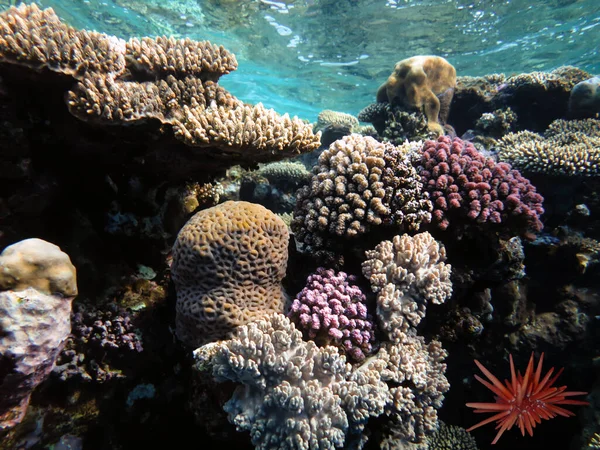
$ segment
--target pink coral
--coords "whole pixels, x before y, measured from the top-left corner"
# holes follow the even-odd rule
[[[356,361],[362,361],[367,354],[371,352],[374,339],[373,322],[371,316],[367,313],[366,297],[358,286],[348,283],[355,281],[354,277],[343,272],[336,273],[332,270],[319,267],[316,272],[308,277],[306,287],[300,292],[292,303],[289,315],[298,323],[299,329],[303,330],[310,339],[314,339],[320,344],[333,344],[339,346],[349,356]]]
[[[443,136],[434,141],[426,141],[421,151],[420,172],[425,188],[429,191],[431,200],[434,206],[433,219],[443,231],[456,222],[472,221],[479,224],[501,224],[526,236],[539,231],[543,228],[539,218],[544,211],[542,207],[543,198],[529,181],[507,163],[497,162],[483,155],[469,142],[465,142],[458,138]]]

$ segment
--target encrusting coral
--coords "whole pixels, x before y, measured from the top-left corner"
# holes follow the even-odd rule
[[[600,119],[588,119],[578,120],[557,120],[551,123],[543,136],[529,131],[522,131],[505,135],[497,144],[499,160],[505,161],[527,173],[560,176],[600,176],[599,168],[600,160]]]
[[[238,68],[235,56],[223,48],[206,41],[160,37],[124,40],[97,32],[75,29],[63,23],[51,8],[41,10],[35,5],[24,4],[0,13],[0,65],[10,70],[27,68],[35,72],[51,71],[76,83],[65,94],[69,111],[78,118],[97,126],[155,122],[172,127],[174,137],[189,146],[203,148],[199,154],[229,159],[227,165],[232,165],[232,156],[241,161],[269,161],[313,150],[319,147],[319,136],[312,133],[311,126],[296,118],[281,116],[259,104],[254,106],[244,104],[216,83],[220,76]]]
[[[335,142],[320,155],[318,165],[314,168],[311,183],[298,190],[292,226],[298,240],[313,249],[323,248],[336,239],[352,239],[368,233],[373,227],[386,226],[399,230],[417,230],[422,222],[429,222],[431,206],[427,196],[423,191],[417,172],[411,164],[411,151],[417,143],[396,147],[388,143],[381,143],[370,137],[353,134]]]
[[[5,248],[0,255],[0,365],[2,369],[2,376],[0,380],[0,432],[9,429],[20,423],[26,412],[32,392],[50,374],[71,330],[70,318],[72,301],[77,294],[76,275],[75,267],[71,263],[70,258],[55,245],[42,240],[33,238],[21,241]]]
[[[173,246],[173,260],[170,272],[177,292],[176,317],[176,334],[185,345],[194,348],[211,341],[230,337],[237,327],[272,312],[284,312],[285,296],[281,283],[286,271],[288,252],[289,233],[286,225],[278,216],[260,205],[244,202],[227,201],[214,207],[203,210],[195,214],[180,231]]]
[[[444,134],[442,125],[446,122],[456,82],[456,69],[445,59],[438,56],[415,56],[396,63],[394,70],[386,82],[380,86],[377,92],[377,102],[386,102],[411,108],[422,109],[427,119],[429,129],[439,134]]]

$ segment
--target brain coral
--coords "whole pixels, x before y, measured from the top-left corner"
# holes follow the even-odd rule
[[[482,154],[469,142],[465,142],[458,138],[441,137],[436,141],[427,141],[422,149],[420,165],[423,184],[430,194],[434,207],[433,215],[434,221],[440,228],[445,230],[450,226],[465,226],[469,223],[502,225],[507,229],[527,236],[532,232],[538,232],[543,228],[539,218],[543,211],[542,204],[543,198],[536,191],[535,187],[516,170],[506,163],[498,163]]]
[[[388,143],[381,143],[370,137],[353,134],[335,142],[320,155],[318,165],[314,168],[311,183],[298,191],[292,229],[299,241],[313,248],[323,248],[338,238],[347,239],[356,238],[368,232],[372,227],[382,225],[394,227],[401,230],[417,230],[422,222],[430,221],[431,204],[422,188],[417,172],[411,164],[411,143],[398,148]]]
[[[230,201],[196,213],[180,231],[173,248],[172,278],[177,292],[176,319],[176,334],[187,345],[194,348],[208,342],[228,337],[235,328],[270,312],[284,312],[285,295],[281,285],[287,267],[289,233],[286,225],[279,217],[262,206],[246,202]]]

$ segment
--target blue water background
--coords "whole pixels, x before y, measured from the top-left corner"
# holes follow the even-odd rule
[[[547,71],[562,65],[574,65],[595,74],[600,73],[600,0],[549,0],[535,1],[513,0],[498,1],[422,0],[301,0],[294,1],[239,0],[46,0],[37,2],[40,6],[53,8],[67,23],[78,28],[92,29],[122,37],[168,35],[209,41],[222,45],[237,55],[239,70],[220,79],[221,84],[244,102],[257,103],[313,121],[322,109],[331,109],[355,114],[373,101],[377,88],[387,77],[396,61],[419,54],[434,54],[444,56],[456,67],[458,74],[475,76],[496,73],[512,74],[539,70]],[[2,8],[19,2],[0,0]]]

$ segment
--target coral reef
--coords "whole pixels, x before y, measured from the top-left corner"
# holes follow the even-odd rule
[[[476,130],[481,133],[487,135],[497,138],[501,137],[511,131],[517,121],[517,116],[510,108],[504,109],[499,109],[489,113],[485,113],[479,118],[475,124]]]
[[[125,374],[113,363],[123,358],[129,358],[134,353],[139,353],[143,351],[143,344],[140,330],[134,324],[131,313],[113,304],[101,309],[77,304],[72,319],[72,331],[65,344],[64,348],[58,358],[52,373],[63,381],[76,379],[81,381],[102,383],[115,379],[125,378]]]
[[[543,199],[529,181],[507,163],[496,162],[477,151],[473,145],[458,138],[441,137],[436,141],[428,141],[423,145],[420,164],[422,168],[420,172],[425,189],[429,192],[434,206],[433,221],[444,231],[450,226],[463,227],[471,223],[501,226],[504,230],[524,235],[538,232],[543,228],[539,218],[543,212],[542,203]]]
[[[421,191],[421,184],[416,171],[411,164],[411,151],[416,144],[408,143],[401,147],[380,143],[372,138],[354,134],[337,141],[321,154],[318,166],[314,168],[311,183],[297,191],[297,200],[292,227],[299,242],[316,249],[332,245],[335,239],[356,239],[378,226],[386,226],[398,230],[417,230],[422,222],[429,222],[431,206],[426,194]]]
[[[302,163],[293,161],[282,161],[262,165],[256,170],[246,171],[238,178],[239,186],[238,196],[240,200],[261,204],[275,213],[290,213],[294,210],[296,190],[310,181],[311,174]]]
[[[437,412],[450,385],[444,375],[446,367],[443,361],[447,354],[436,340],[427,344],[423,337],[416,335],[416,327],[424,315],[426,302],[441,303],[451,294],[450,266],[444,264],[445,252],[427,232],[411,238],[407,235],[397,236],[393,243],[385,241],[368,254],[362,269],[377,297],[377,322],[385,336],[376,353],[351,366],[335,346],[318,347],[315,342],[302,340],[302,334],[289,319],[280,314],[273,314],[237,328],[236,335],[230,340],[208,344],[194,351],[197,371],[210,371],[218,382],[230,381],[241,383],[225,406],[230,421],[240,430],[248,430],[255,448],[363,448],[370,436],[366,428],[370,417],[380,417],[385,433],[402,443],[424,443],[426,437],[437,429]],[[314,288],[335,298],[334,291],[346,287],[345,296],[350,296],[353,289],[342,275],[322,269],[309,280],[310,291],[303,291],[298,298],[320,295]],[[343,302],[333,300],[328,303],[332,309]]]
[[[561,66],[549,72],[535,72],[519,74],[508,77],[502,74],[494,74],[481,77],[458,77],[449,120],[460,136],[464,133],[484,114],[500,109],[505,110],[509,108],[519,117],[514,129],[519,130],[544,131],[552,121],[563,118],[568,115],[568,106],[570,94],[574,86],[578,83],[591,78],[591,74],[572,66]]]
[[[359,429],[369,416],[382,414],[388,394],[385,385],[372,370],[365,368],[360,378],[365,384],[360,385],[355,381],[350,381],[351,367],[335,347],[318,348],[313,341],[302,341],[302,335],[286,317],[280,314],[274,314],[239,328],[233,340],[216,343],[216,349],[211,349],[210,344],[195,351],[194,355],[199,366],[207,363],[217,381],[234,381],[244,383],[234,390],[233,397],[224,405],[230,420],[240,430],[248,430],[256,449],[330,449],[343,447],[349,428]]]
[[[564,120],[560,119],[551,123],[543,136],[529,131],[508,134],[498,141],[497,146],[499,159],[507,162],[527,174],[543,174],[553,176],[596,176],[600,175],[598,168],[600,161],[600,119]]]
[[[351,283],[355,281],[355,277],[344,272],[337,273],[332,270],[319,267],[316,272],[309,276],[305,286],[292,303],[288,315],[306,335],[320,345],[335,345],[353,361],[362,361],[372,350],[375,338],[373,320],[367,310],[366,297],[359,287]]]
[[[396,63],[394,70],[386,82],[380,86],[377,92],[377,102],[386,102],[410,108],[422,109],[427,119],[428,128],[439,135],[444,133],[442,126],[447,120],[454,90],[456,83],[456,70],[447,60],[438,56],[415,56]]]
[[[196,213],[181,230],[173,247],[173,261],[171,267],[171,274],[177,292],[176,321],[176,332],[179,339],[187,346],[194,348],[211,341],[226,338],[239,326],[271,312],[284,312],[285,297],[281,283],[286,271],[289,235],[287,227],[279,217],[262,206],[245,202],[230,201]]]
[[[6,248],[0,255],[0,365],[3,369],[0,384],[0,432],[8,430],[21,422],[26,412],[32,392],[50,373],[71,329],[70,317],[72,301],[77,294],[76,271],[67,254],[63,253],[58,246],[39,239],[34,238],[21,241]]]
[[[437,137],[437,133],[430,131],[427,125],[427,117],[420,111],[415,111],[409,112],[404,110],[399,106],[386,103],[374,103],[361,110],[358,116],[359,120],[372,123],[377,133],[378,140],[385,142],[389,142],[395,145],[400,145],[407,140],[414,141],[429,139]]]

